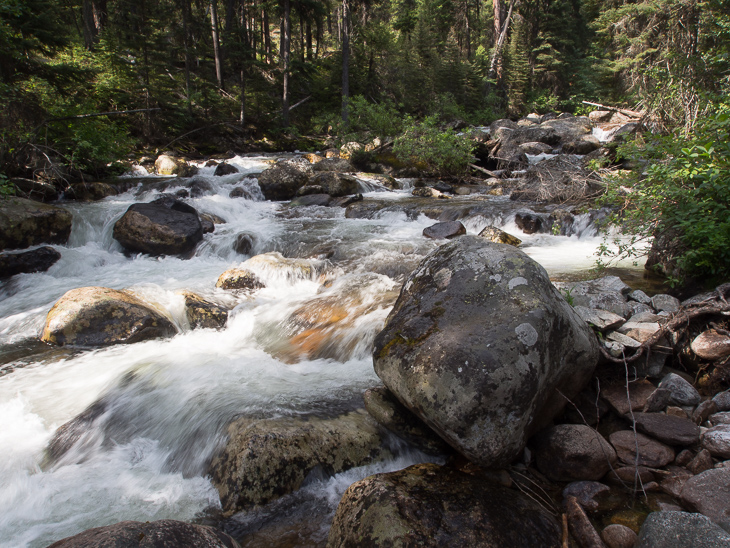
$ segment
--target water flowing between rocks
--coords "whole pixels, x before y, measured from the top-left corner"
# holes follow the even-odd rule
[[[242,178],[270,166],[270,157],[235,157],[240,173],[214,178],[213,167],[201,167],[199,178],[210,185],[201,197],[185,199],[199,211],[225,219],[198,246],[193,258],[126,256],[111,234],[115,222],[132,203],[153,200],[161,191],[174,192],[183,181],[172,178],[142,178],[129,192],[94,203],[65,203],[75,219],[69,246],[55,246],[63,256],[48,272],[18,275],[0,286],[0,465],[0,545],[39,547],[89,528],[126,520],[207,519],[219,505],[217,493],[205,475],[209,460],[224,439],[225,426],[236,416],[268,417],[311,415],[330,416],[362,406],[362,391],[379,383],[372,366],[372,342],[382,325],[407,274],[440,243],[423,237],[422,230],[435,222],[424,215],[407,214],[402,206],[412,199],[409,190],[389,191],[371,180],[360,181],[365,198],[386,205],[371,219],[346,219],[344,208],[290,208],[284,204],[263,201],[255,179]],[[68,290],[86,286],[128,288],[169,316],[180,331],[174,338],[91,350],[49,347],[37,341],[50,307]],[[348,484],[373,473],[398,469],[429,458],[392,440],[395,459],[328,477],[312,475],[301,490],[259,510],[238,514],[225,527],[249,546],[315,545],[324,541],[335,508]],[[593,267],[593,253],[602,240],[587,215],[576,217],[571,236],[525,235],[515,226],[514,213],[525,206],[500,196],[458,196],[449,201],[449,208],[480,207],[460,219],[472,235],[493,224],[523,239],[523,249],[559,280]],[[304,267],[273,263],[257,273],[267,287],[247,296],[214,288],[219,274],[254,255],[273,251],[305,260]],[[182,288],[232,308],[226,329],[191,329],[185,315]],[[57,463],[44,462],[44,451],[56,428],[99,401],[80,440]],[[246,256],[233,249],[241,234],[252,244]],[[229,198],[230,191],[238,185],[246,197]]]

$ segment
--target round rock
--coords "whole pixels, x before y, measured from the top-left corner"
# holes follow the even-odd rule
[[[420,464],[395,472],[371,476],[351,485],[345,493],[339,505],[329,535],[327,547],[417,546],[428,547],[454,547],[497,546],[501,548],[546,547],[560,547],[560,528],[555,518],[541,506],[521,493],[461,472],[434,464]]]
[[[489,242],[477,236],[464,236],[440,247],[428,256],[408,278],[383,330],[375,338],[373,367],[386,386],[410,410],[467,458],[485,467],[507,464],[520,453],[528,438],[554,417],[563,407],[567,398],[573,398],[590,378],[598,358],[598,345],[593,333],[552,285],[545,270],[521,251],[511,246]]]
[[[609,436],[609,440],[615,449],[619,460],[624,463],[631,465],[636,464],[653,468],[659,468],[668,464],[673,461],[675,457],[675,453],[673,449],[642,434],[627,430],[615,432]],[[636,458],[637,454],[636,449],[638,444],[638,463]]]
[[[562,481],[597,480],[606,474],[616,462],[617,458],[615,450],[596,430],[585,425],[573,424],[558,425],[540,433],[536,437],[536,461],[538,469],[552,481]]]
[[[175,335],[178,331],[169,319],[134,295],[123,291],[100,287],[86,287],[68,291],[54,305],[48,314],[41,338],[44,342],[58,345],[101,346],[124,343],[132,343],[150,339]]]

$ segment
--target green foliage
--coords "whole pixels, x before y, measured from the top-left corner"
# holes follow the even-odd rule
[[[377,138],[384,139],[391,138],[400,133],[403,127],[403,118],[392,102],[386,100],[380,103],[373,103],[366,100],[362,95],[349,98],[348,102],[349,122],[347,127],[343,127],[341,120],[336,126],[338,136],[342,142],[354,140],[365,142]]]
[[[615,178],[610,185],[609,201],[620,205],[620,213],[612,220],[623,232],[634,236],[616,252],[623,257],[636,256],[638,242],[669,230],[674,232],[682,244],[677,263],[682,273],[673,282],[681,284],[690,279],[713,283],[730,279],[730,102],[725,101],[715,108],[711,115],[699,119],[694,131],[687,135],[677,134],[666,137],[653,137],[647,142],[638,141],[625,146],[620,152],[632,161],[649,161],[645,169],[636,170],[625,176]]]
[[[0,198],[6,198],[4,197],[15,195],[15,186],[5,174],[0,173]]]
[[[427,119],[421,123],[413,123],[407,127],[403,134],[395,140],[393,150],[397,157],[402,161],[439,176],[460,176],[466,173],[469,163],[473,161],[472,154],[474,146],[473,142],[449,129],[443,130],[438,127],[433,119]]]

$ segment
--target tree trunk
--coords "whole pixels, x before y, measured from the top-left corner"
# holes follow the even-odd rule
[[[498,83],[501,78],[501,54],[505,39],[508,31],[515,0],[511,0],[506,18],[505,19],[502,29],[495,44],[490,66],[488,78],[491,79],[496,75]]]
[[[82,7],[83,30],[84,42],[86,49],[91,51],[98,42],[98,36],[100,32],[106,24],[107,12],[106,0],[101,0],[97,1],[91,0],[84,0]]]
[[[214,52],[216,75],[218,86],[222,91],[224,89],[223,74],[223,69],[222,54],[220,46],[218,26],[217,4],[217,0],[211,0],[210,5],[211,27]]]
[[[289,76],[290,54],[291,29],[290,12],[290,0],[283,0],[284,13],[283,20],[282,44],[283,76],[282,116],[282,121],[285,128],[289,126]]]
[[[192,106],[190,89],[191,73],[190,39],[190,0],[182,0],[181,5],[183,25],[185,64],[185,91],[187,108],[189,116],[192,116]]]
[[[313,42],[311,21],[307,18],[306,25],[306,48],[307,52],[306,56],[307,60],[311,61],[313,54]]]
[[[349,115],[349,107],[348,103],[349,99],[349,44],[350,36],[349,21],[350,17],[348,0],[343,0],[342,5],[342,118],[344,126],[347,127]]]
[[[493,0],[494,25],[493,38],[493,56],[496,60],[499,56],[495,56],[495,52],[497,52],[498,44],[502,30],[503,23],[502,20],[502,13],[503,9],[502,4],[502,0]],[[501,58],[499,58],[498,63],[495,67],[495,73],[498,81],[502,76],[502,71]]]
[[[263,41],[265,45],[265,50],[266,60],[269,65],[273,63],[271,43],[268,14],[266,10],[262,8],[262,25]]]

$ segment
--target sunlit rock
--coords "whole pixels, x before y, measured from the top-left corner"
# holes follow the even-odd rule
[[[132,343],[155,338],[172,336],[177,333],[177,329],[167,317],[147,303],[130,293],[102,287],[85,287],[72,290],[63,295],[49,311],[41,337],[44,342],[57,345],[100,346],[124,343]]]
[[[445,244],[426,258],[407,280],[383,330],[375,339],[374,364],[376,373],[401,402],[467,458],[483,466],[506,465],[519,454],[528,439],[562,409],[566,400],[575,396],[590,378],[598,359],[598,346],[594,334],[552,285],[544,269],[522,252],[511,246],[492,243],[476,236],[462,236],[451,243]]]

